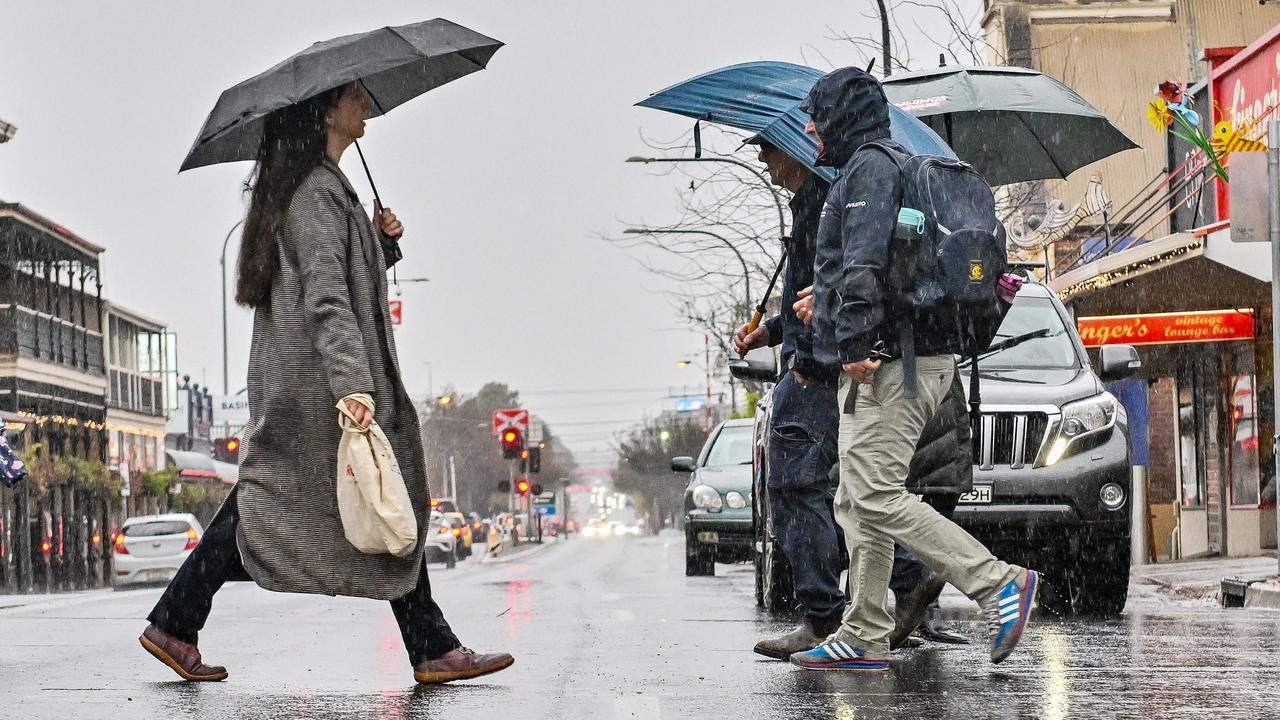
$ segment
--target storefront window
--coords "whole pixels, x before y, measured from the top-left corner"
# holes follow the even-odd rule
[[[1194,372],[1195,366],[1191,364],[1183,364],[1179,369],[1177,381],[1179,449],[1182,491],[1181,502],[1184,507],[1204,507],[1206,481],[1204,470],[1202,443],[1202,434],[1197,430],[1200,426],[1200,403],[1195,402],[1200,390],[1197,386],[1198,374]]]
[[[1230,500],[1233,505],[1253,506],[1259,503],[1259,444],[1256,401],[1253,390],[1254,384],[1253,375],[1239,375],[1231,378],[1232,427]]]

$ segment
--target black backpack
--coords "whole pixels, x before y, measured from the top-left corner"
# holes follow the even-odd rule
[[[946,350],[972,359],[969,400],[972,418],[977,422],[981,402],[978,384],[977,358],[991,343],[1008,308],[999,298],[996,284],[1007,269],[1006,232],[996,216],[994,195],[985,180],[966,162],[938,156],[906,154],[900,146],[876,141],[865,146],[885,152],[900,169],[902,195],[886,280],[894,316],[904,319],[899,328],[908,397],[916,397],[915,377],[914,322],[927,322],[929,332],[948,338]]]

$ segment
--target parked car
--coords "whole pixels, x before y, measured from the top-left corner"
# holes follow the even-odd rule
[[[459,541],[458,547],[459,559],[465,559],[471,556],[474,539],[472,531],[471,525],[463,514],[459,512],[444,511],[445,516],[452,522],[454,535]]]
[[[961,497],[954,520],[1004,560],[1041,570],[1044,581],[1038,602],[1054,614],[1116,615],[1124,608],[1128,589],[1131,469],[1125,409],[1102,383],[1129,377],[1141,366],[1136,350],[1128,345],[1100,347],[1096,373],[1065,308],[1048,288],[1030,278],[1019,293],[990,350],[979,359],[982,415],[974,430],[979,440],[973,491]],[[789,566],[772,529],[765,487],[771,404],[767,394],[757,406],[753,445],[755,458],[752,497],[755,510],[756,590],[758,605],[774,613],[795,608]],[[740,379],[763,383],[777,376],[774,355],[754,350],[746,359],[731,361],[731,372]],[[962,360],[959,370],[968,392],[968,368]]]
[[[126,519],[113,543],[113,588],[137,584],[169,582],[205,533],[196,516],[188,513],[178,513],[135,517]]]
[[[715,562],[739,562],[752,558],[753,526],[751,495],[752,473],[752,419],[736,419],[722,422],[711,433],[696,460],[690,456],[672,458],[671,467],[674,472],[688,473],[688,485],[685,492],[686,576],[713,575]]]
[[[458,540],[454,535],[452,523],[444,514],[437,511],[431,511],[426,536],[423,540],[424,544],[424,563],[444,562],[448,568],[455,568],[458,558],[457,548]]]
[[[1101,346],[1095,373],[1071,318],[1053,291],[1037,282],[1027,282],[1019,293],[992,347],[979,361],[983,413],[977,428],[979,455],[975,460],[973,492],[961,497],[954,519],[1003,559],[1040,570],[1045,580],[1038,603],[1055,614],[1117,615],[1124,609],[1129,581],[1131,461],[1126,410],[1102,383],[1130,377],[1142,366],[1135,348],[1125,345]],[[967,387],[969,369],[962,364],[960,371]]]

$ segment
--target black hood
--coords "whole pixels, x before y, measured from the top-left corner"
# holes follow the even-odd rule
[[[845,67],[827,74],[817,82],[799,108],[811,116],[825,149],[817,158],[817,165],[843,167],[857,148],[869,141],[889,137],[890,122],[887,100],[879,81],[867,72],[855,67]]]

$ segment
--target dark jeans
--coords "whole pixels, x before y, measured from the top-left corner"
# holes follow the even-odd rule
[[[251,579],[243,566],[236,543],[236,528],[239,521],[234,492],[205,531],[204,536],[181,567],[147,618],[161,630],[188,643],[198,644],[198,635],[211,612],[213,597],[225,581],[247,581]],[[460,646],[441,610],[432,598],[427,571],[424,566],[415,589],[390,603],[412,665],[436,658]]]
[[[843,535],[834,522],[832,468],[836,459],[838,423],[837,380],[808,379],[802,384],[789,372],[774,386],[770,425],[768,491],[773,524],[791,567],[794,592],[805,616],[819,626],[840,621],[846,600],[839,581],[846,564],[841,552]],[[906,549],[895,545],[890,588],[899,593],[920,585],[931,571]]]

